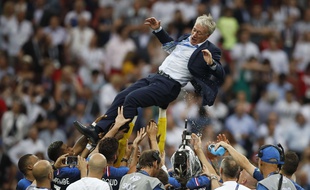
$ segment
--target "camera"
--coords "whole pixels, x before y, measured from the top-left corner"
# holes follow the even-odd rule
[[[77,156],[68,156],[67,158],[66,156],[65,163],[67,165],[72,166],[76,166],[78,164],[78,160]]]
[[[202,167],[199,159],[196,155],[192,148],[190,143],[191,137],[191,132],[187,132],[187,120],[185,120],[185,130],[183,131],[182,138],[182,144],[180,145],[178,150],[173,154],[171,158],[171,162],[173,166],[173,173],[174,171],[173,177],[174,177],[178,180],[181,185],[181,186],[185,188],[186,186],[187,181],[192,177],[197,177],[200,172]]]

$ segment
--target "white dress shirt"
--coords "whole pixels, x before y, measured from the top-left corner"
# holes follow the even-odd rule
[[[216,188],[215,190],[236,190],[237,185],[238,187],[238,190],[250,190],[250,189],[240,184],[239,183],[239,187],[238,184],[238,183],[234,181],[227,181],[223,183],[221,187]]]
[[[5,146],[10,147],[16,143],[23,139],[28,129],[28,124],[27,126],[28,121],[27,116],[24,114],[19,114],[16,116],[16,124],[17,130],[15,134],[11,136],[9,136],[10,131],[12,130],[14,119],[14,113],[11,111],[6,111],[3,115],[1,120],[2,132],[2,139]]]
[[[85,177],[71,184],[67,187],[67,190],[90,190],[88,189],[97,190],[109,190],[111,189],[110,185],[106,182],[102,180],[96,178],[90,177]]]
[[[124,58],[125,58],[128,52],[133,52],[136,50],[136,46],[134,42],[131,38],[122,39],[119,35],[113,34],[110,39],[107,43],[105,48],[106,56],[105,72],[109,73],[111,69],[120,70],[122,69],[123,65]]]
[[[192,54],[196,49],[196,47],[190,44],[189,38],[187,38],[179,43],[171,53],[170,55],[166,57],[166,58],[162,64],[159,68],[160,71],[162,71],[178,82],[184,87],[192,78],[192,76],[188,69],[188,63],[189,59]]]
[[[61,45],[66,42],[67,34],[66,30],[62,27],[58,27],[54,29],[50,27],[45,27],[44,30],[44,32],[50,36],[51,36],[53,46],[56,46]]]
[[[8,152],[8,154],[13,163],[17,166],[18,162],[18,161],[20,158],[22,156],[26,154],[32,154],[43,153],[43,155],[46,151],[47,150],[46,147],[41,139],[37,139],[36,142],[29,138],[26,139],[21,141],[10,149]]]
[[[269,49],[267,49],[262,51],[262,58],[263,60],[266,59],[270,60],[270,63],[273,70],[276,74],[284,73],[287,74],[289,73],[289,61],[288,57],[284,51],[282,50],[277,50],[273,51]]]
[[[68,41],[71,42],[70,47],[72,53],[76,56],[81,55],[82,51],[88,47],[92,37],[93,37],[94,33],[94,31],[92,28],[88,27],[82,28],[78,27],[74,27],[76,28],[71,29],[70,35],[69,36]]]

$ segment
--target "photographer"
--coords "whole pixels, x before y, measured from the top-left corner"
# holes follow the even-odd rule
[[[65,144],[61,141],[56,141],[52,143],[51,143],[47,151],[48,151],[48,155],[51,160],[54,161],[53,167],[54,171],[54,178],[52,182],[52,189],[57,190],[64,190],[72,183],[80,179],[80,178],[85,176],[86,175],[81,176],[81,174],[80,170],[76,167],[75,166],[71,167],[65,163],[67,156],[78,155],[82,149],[78,148],[79,145],[72,147],[74,148],[67,146],[69,145]],[[78,144],[79,140],[78,140],[76,144]]]

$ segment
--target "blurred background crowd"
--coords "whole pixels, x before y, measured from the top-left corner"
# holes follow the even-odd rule
[[[196,95],[191,86],[186,86],[178,99],[171,104],[167,111],[167,126],[166,157],[170,158],[181,143],[181,135],[184,128],[184,119],[188,119],[192,130],[201,133],[203,141],[215,141],[217,133],[224,133],[235,148],[252,160],[261,145],[281,143],[286,150],[294,150],[300,157],[300,165],[296,174],[298,183],[305,188],[310,185],[310,31],[310,1],[304,0],[76,0],[1,0],[0,5],[0,131],[0,188],[4,183],[13,184],[20,178],[16,164],[21,156],[28,153],[47,159],[46,149],[53,141],[60,140],[72,146],[80,135],[73,125],[75,120],[88,124],[105,112],[118,92],[137,80],[157,71],[158,67],[167,55],[161,48],[161,44],[144,23],[145,18],[153,16],[160,20],[162,25],[175,39],[185,33],[189,33],[198,15],[211,14],[217,23],[217,30],[208,39],[222,49],[222,63],[226,72],[226,79],[220,90],[215,104],[210,107],[200,107],[200,97]],[[145,126],[147,121],[158,116],[158,108],[151,107],[139,110],[139,117],[136,123],[135,131]],[[172,167],[167,158],[167,168]]]

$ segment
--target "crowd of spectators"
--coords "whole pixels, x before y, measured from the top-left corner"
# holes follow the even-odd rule
[[[175,38],[190,31],[197,16],[210,13],[217,22],[217,30],[208,38],[212,42],[222,48],[221,62],[226,71],[226,78],[212,107],[200,107],[200,97],[196,95],[191,86],[186,86],[177,100],[172,103],[167,110],[167,127],[165,151],[167,169],[172,167],[169,159],[181,143],[181,135],[184,128],[184,119],[188,119],[192,131],[202,133],[202,142],[215,141],[217,134],[224,133],[233,147],[252,161],[260,145],[281,143],[285,150],[291,150],[297,153],[301,161],[296,174],[296,181],[306,189],[310,187],[310,63],[310,3],[306,0],[152,0],[77,0],[73,1],[59,0],[1,0],[0,5],[0,116],[1,120],[0,155],[0,187],[15,188],[17,181],[23,177],[17,168],[20,157],[27,154],[33,154],[42,159],[48,159],[47,148],[52,142],[61,141],[72,147],[81,135],[72,125],[75,120],[88,124],[105,112],[118,92],[137,80],[157,71],[158,67],[166,57],[166,53],[161,49],[161,45],[144,23],[145,18],[153,16],[160,20],[163,27]],[[135,131],[147,125],[149,120],[157,117],[158,109],[151,107],[139,110],[139,116],[136,122]]]

